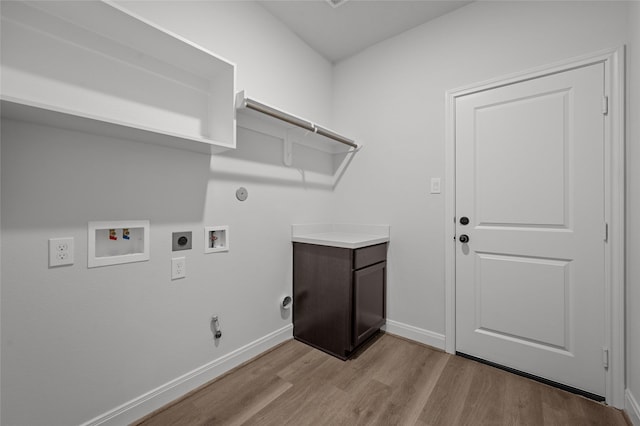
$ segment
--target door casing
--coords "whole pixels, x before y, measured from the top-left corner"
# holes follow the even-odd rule
[[[446,92],[445,228],[445,350],[449,353],[456,353],[455,328],[456,315],[455,280],[456,273],[455,254],[455,201],[456,197],[455,168],[456,155],[455,130],[456,98],[473,93],[598,63],[603,63],[605,68],[605,94],[608,98],[608,112],[605,116],[605,168],[605,220],[608,225],[608,240],[605,246],[605,333],[609,351],[609,366],[606,372],[606,403],[617,408],[624,408],[625,366],[624,326],[625,314],[624,292],[625,242],[625,185],[624,124],[625,110],[624,81],[624,46],[602,51],[456,89]]]

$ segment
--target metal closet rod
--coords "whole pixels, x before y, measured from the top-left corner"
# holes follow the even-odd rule
[[[273,108],[251,99],[245,97],[244,102],[245,107],[265,114],[290,124],[318,134],[354,148],[358,148],[358,145],[352,140],[320,126]]]

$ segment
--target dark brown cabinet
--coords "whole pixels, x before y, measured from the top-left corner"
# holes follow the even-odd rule
[[[378,331],[385,321],[386,315],[386,263],[387,243],[354,249],[293,242],[293,313],[294,335],[296,339],[343,359],[348,358],[361,344]]]

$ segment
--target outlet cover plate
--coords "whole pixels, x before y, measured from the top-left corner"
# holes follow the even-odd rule
[[[171,280],[174,280],[184,278],[186,277],[186,257],[179,257],[177,258],[172,258]]]
[[[72,265],[74,262],[74,237],[68,237],[66,238],[55,238],[49,239],[49,267],[54,267],[66,265]]]

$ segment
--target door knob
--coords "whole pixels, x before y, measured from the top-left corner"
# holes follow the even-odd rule
[[[465,243],[469,242],[469,236],[465,234],[463,234],[459,236],[459,240],[461,243]]]

